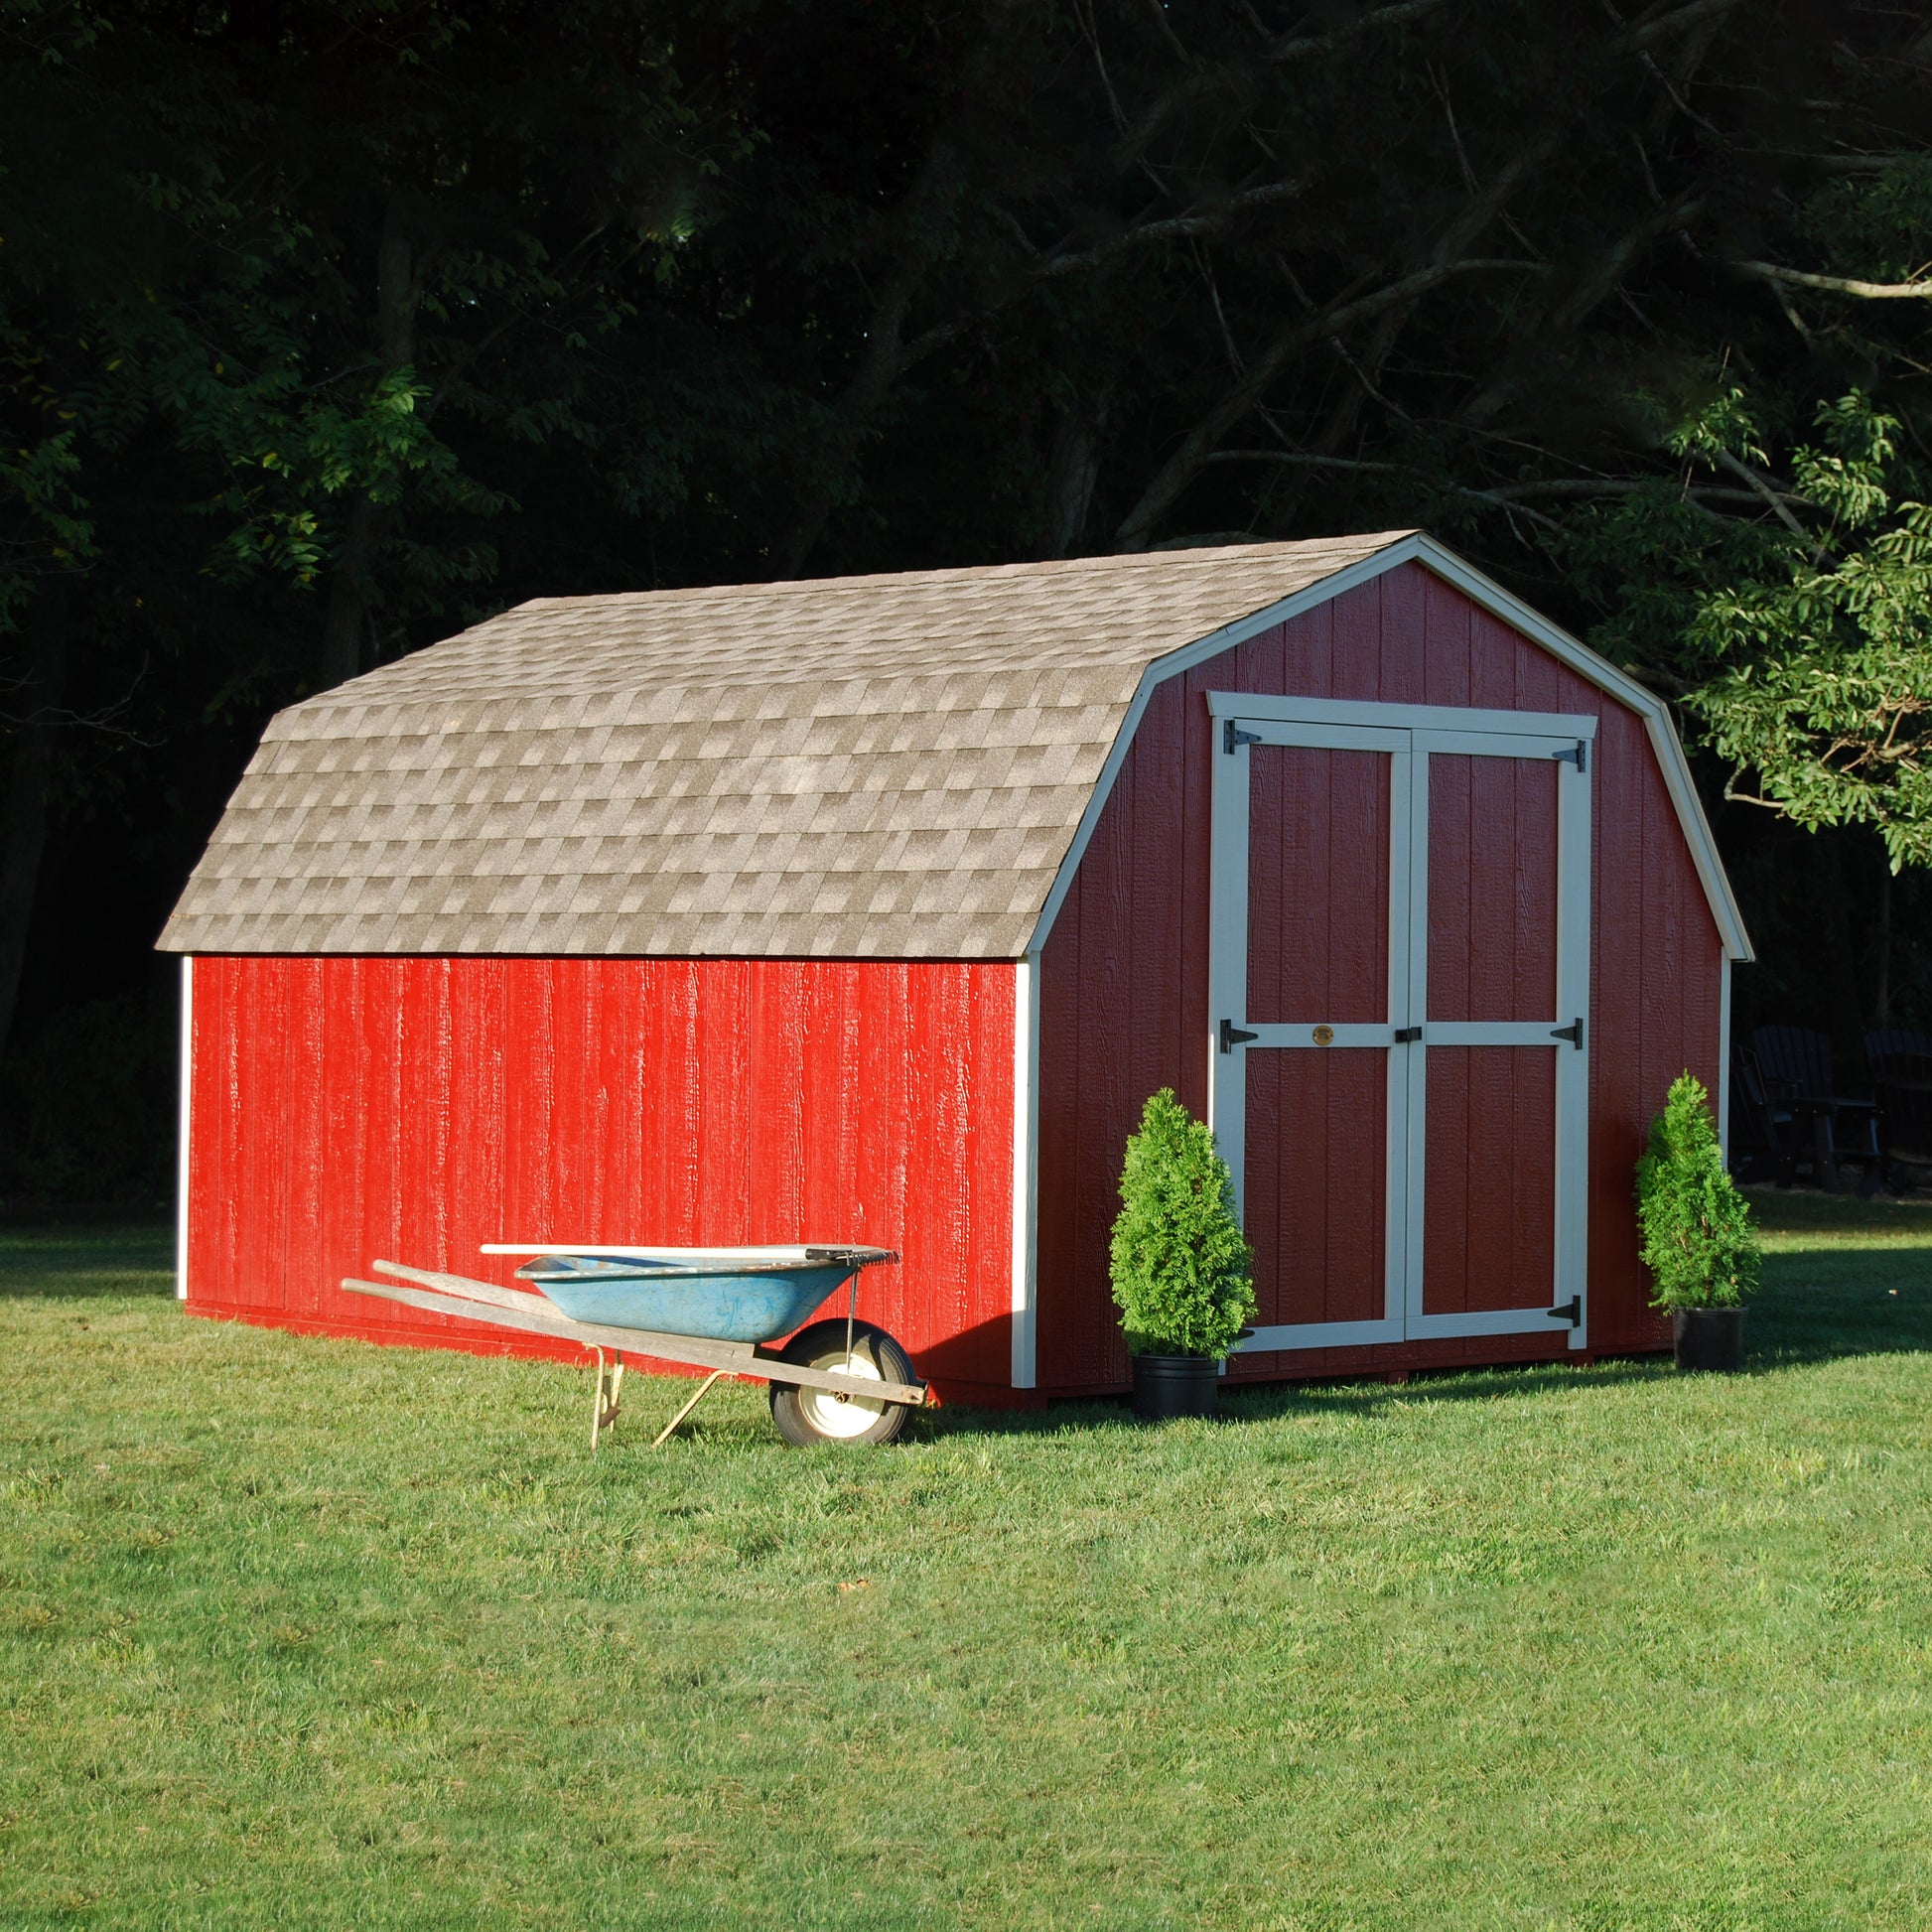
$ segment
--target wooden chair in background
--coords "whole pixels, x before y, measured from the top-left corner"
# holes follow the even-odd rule
[[[1836,1091],[1830,1035],[1815,1030],[1789,1026],[1762,1026],[1753,1031],[1752,1044],[1767,1094],[1774,1106],[1787,1108],[1793,1116],[1793,1168],[1798,1148],[1809,1145],[1816,1182],[1831,1193],[1844,1191],[1838,1162],[1844,1154],[1863,1164],[1861,1193],[1874,1193],[1882,1183],[1883,1162],[1878,1146],[1875,1102]]]

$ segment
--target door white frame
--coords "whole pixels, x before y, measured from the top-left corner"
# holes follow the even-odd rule
[[[1263,1326],[1245,1345],[1250,1350],[1345,1346],[1439,1337],[1550,1331],[1541,1311],[1501,1310],[1431,1315],[1423,1307],[1427,1046],[1549,1045],[1556,1052],[1555,1302],[1570,1308],[1569,1346],[1587,1347],[1589,866],[1588,760],[1597,723],[1594,717],[1364,703],[1211,692],[1206,697],[1215,742],[1211,806],[1208,1118],[1233,1174],[1238,1212],[1245,1159],[1247,1049],[1388,1048],[1384,1310],[1380,1319]],[[1251,747],[1257,744],[1383,752],[1390,759],[1388,977],[1386,1021],[1324,1026],[1319,1043],[1307,1023],[1252,1024],[1246,1020]],[[1429,758],[1431,754],[1552,759],[1558,762],[1556,1017],[1535,1022],[1427,1022]],[[1575,1026],[1575,1043],[1552,1035]]]

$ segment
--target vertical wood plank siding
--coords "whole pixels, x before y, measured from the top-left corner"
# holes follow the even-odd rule
[[[1632,1165],[1671,1079],[1686,1066],[1717,1091],[1721,942],[1640,719],[1421,566],[1409,564],[1157,687],[1041,958],[1038,1178],[1038,1384],[1044,1393],[1125,1386],[1129,1370],[1107,1285],[1107,1248],[1122,1149],[1148,1093],[1169,1084],[1197,1115],[1205,1113],[1210,747],[1203,696],[1209,689],[1595,715],[1601,722],[1592,757],[1592,933],[1589,1255],[1591,1348],[1632,1351],[1668,1345],[1668,1326],[1646,1305],[1631,1202]],[[1563,1356],[1563,1331],[1235,1359],[1230,1372],[1248,1378]],[[1378,1212],[1379,1191],[1362,1175],[1362,1213]],[[1527,1265],[1531,1256],[1502,1253],[1498,1268]],[[1496,1093],[1496,1119],[1507,1121],[1509,1095]],[[1544,1103],[1540,1093],[1524,1096],[1532,1121]]]
[[[1436,1021],[1534,1020],[1557,1017],[1558,768],[1554,762],[1438,754],[1430,758],[1428,1019]],[[1484,1308],[1549,1306],[1554,1264],[1556,1057],[1547,1047],[1431,1048],[1427,1070],[1424,1308],[1431,1315]]]
[[[199,957],[192,1019],[193,1154],[189,1200],[190,1310],[313,1331],[574,1358],[582,1352],[344,1294],[336,1284],[380,1258],[506,1281],[515,1262],[478,1254],[484,1241],[655,1242],[712,1245],[853,1240],[898,1250],[902,1263],[865,1273],[859,1311],[896,1333],[942,1395],[998,1400],[1010,1383],[1015,968],[1005,963],[286,957]]]

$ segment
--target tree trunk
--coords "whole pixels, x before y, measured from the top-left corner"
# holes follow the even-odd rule
[[[1829,829],[1814,834],[1816,860],[1819,872],[1826,957],[1823,962],[1835,1065],[1841,1091],[1864,1092],[1867,1074],[1863,1044],[1865,1022],[1851,924],[1851,901],[1845,870],[1844,833]]]
[[[369,627],[370,578],[375,553],[375,507],[366,493],[358,493],[351,503],[343,542],[332,577],[324,627],[319,688],[329,689],[357,675],[362,668],[363,642]]]
[[[1872,1008],[1873,1022],[1878,1029],[1890,1026],[1890,993],[1892,938],[1892,874],[1888,855],[1881,855],[1883,861],[1879,877],[1877,929],[1875,943],[1876,954]]]
[[[331,579],[319,665],[319,689],[331,688],[360,673],[374,605],[374,566],[386,518],[367,491],[362,489],[350,501],[342,544]],[[395,196],[391,197],[377,257],[377,319],[381,372],[387,378],[414,361],[420,291],[415,282],[416,257]]]
[[[772,554],[772,576],[779,581],[798,577],[838,502],[838,483],[857,463],[866,430],[879,404],[914,358],[908,356],[902,333],[912,299],[936,255],[939,233],[965,183],[952,130],[948,126],[936,131],[916,174],[891,220],[900,250],[871,311],[862,354],[836,405],[836,420],[818,481],[804,487]]]
[[[1036,552],[1041,559],[1062,559],[1077,551],[1098,479],[1100,438],[1107,414],[1108,398],[1104,396],[1095,403],[1070,409],[1057,423],[1049,454],[1045,484],[1044,521]]]
[[[49,800],[68,669],[68,596],[66,583],[51,579],[42,584],[27,617],[32,665],[21,698],[24,723],[17,729],[8,791],[4,846],[0,848],[0,1046],[11,1033],[24,967],[31,920],[46,848]]]

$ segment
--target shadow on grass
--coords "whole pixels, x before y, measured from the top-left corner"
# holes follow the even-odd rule
[[[1257,1423],[1289,1416],[1349,1410],[1360,1414],[1397,1404],[1524,1398],[1551,1391],[1617,1385],[1674,1373],[1668,1356],[1605,1360],[1574,1368],[1566,1364],[1531,1364],[1415,1373],[1408,1382],[1395,1386],[1376,1376],[1247,1384],[1219,1393],[1218,1420],[1223,1424]],[[920,1426],[935,1439],[968,1434],[997,1435],[1048,1434],[1112,1428],[1137,1428],[1128,1396],[1107,1399],[1058,1399],[1039,1410],[1010,1411],[949,1406],[929,1413]]]
[[[1786,1284],[1768,1279],[1753,1302],[1747,1320],[1747,1365],[1751,1370],[1799,1366],[1859,1356],[1932,1351],[1932,1251],[1914,1250],[1897,1257],[1915,1262],[1915,1279]]]
[[[83,1299],[113,1296],[173,1297],[175,1290],[174,1236],[171,1228],[148,1225],[122,1227],[30,1225],[0,1227],[0,1298]]]
[[[1800,1202],[1767,1231],[1791,1244],[1766,1255],[1763,1281],[1747,1319],[1746,1375],[1858,1357],[1932,1352],[1932,1209],[1924,1210],[1924,1246],[1910,1238],[1921,1229],[1916,1217],[1904,1241],[1895,1223],[1868,1227],[1869,1203]],[[1531,1398],[1544,1393],[1612,1386],[1676,1375],[1669,1354],[1607,1358],[1577,1366],[1557,1362],[1417,1372],[1406,1384],[1392,1385],[1375,1376],[1244,1386],[1220,1394],[1220,1418],[1234,1424],[1341,1409],[1368,1412],[1394,1404]],[[1042,1410],[1019,1412],[956,1408],[936,1410],[920,1424],[936,1438],[968,1434],[1015,1435],[1135,1427],[1127,1398],[1055,1400]],[[1889,1246],[1855,1245],[1874,1231],[1889,1237]]]

